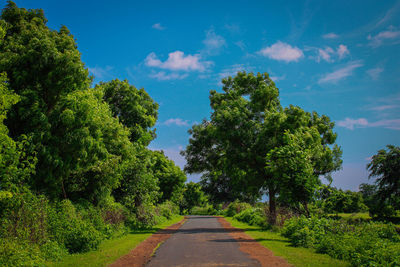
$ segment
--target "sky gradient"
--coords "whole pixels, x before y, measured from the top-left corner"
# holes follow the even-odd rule
[[[333,185],[345,189],[358,190],[358,184],[369,181],[366,166],[372,155],[389,144],[400,146],[400,1],[184,1],[137,1],[15,0],[17,6],[27,8],[42,8],[48,20],[48,27],[58,30],[64,24],[75,37],[84,62],[97,83],[117,78],[126,79],[138,88],[144,88],[156,102],[160,104],[156,139],[149,145],[153,149],[161,149],[182,168],[185,162],[178,152],[187,146],[189,137],[187,130],[194,124],[210,117],[209,97],[209,90],[221,90],[221,79],[242,70],[249,72],[268,72],[280,91],[280,98],[282,106],[297,105],[306,110],[329,116],[336,124],[335,130],[338,134],[337,144],[343,148],[343,169],[333,175]],[[6,1],[0,0],[0,7],[4,8]],[[191,176],[192,181],[199,176]]]

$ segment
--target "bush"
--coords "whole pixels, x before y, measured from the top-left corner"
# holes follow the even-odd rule
[[[242,211],[234,216],[233,218],[239,221],[240,221],[253,225],[259,226],[265,228],[270,228],[270,226],[267,222],[267,218],[265,217],[261,208],[250,208]]]
[[[37,244],[39,245],[47,241],[48,237],[47,232],[47,215],[46,211],[48,206],[48,202],[46,198],[42,196],[36,196],[28,190],[24,190],[21,192],[8,192],[7,197],[0,198],[0,237],[7,238],[17,238],[20,240],[25,240],[31,243]]]
[[[323,218],[306,218],[303,216],[287,220],[283,228],[281,234],[289,239],[292,245],[306,247],[314,247],[318,252],[327,254],[334,258],[345,260],[349,261],[353,266],[375,266],[379,265],[394,266],[400,262],[400,238],[396,231],[395,227],[391,224],[374,223],[370,222],[356,225],[350,225],[344,220],[335,220]]]
[[[235,201],[229,204],[225,211],[225,215],[229,217],[232,217],[237,214],[244,210],[252,208],[250,207],[252,206],[248,203],[242,202],[237,201],[239,200],[235,200]]]
[[[38,245],[29,243],[30,242],[20,240],[16,238],[5,238],[7,239],[0,238],[0,266],[35,266],[42,265],[44,262],[43,256],[42,258],[40,248]]]
[[[85,219],[76,209],[69,200],[64,200],[48,210],[49,216],[49,230],[55,241],[64,246],[72,253],[81,252],[85,252],[97,248],[100,243],[105,237],[102,233],[95,228],[88,218]]]
[[[173,215],[179,214],[179,206],[174,203],[171,201],[166,201],[163,203],[158,205],[155,210],[156,215],[165,217],[167,220],[171,219]]]
[[[193,215],[217,215],[221,214],[221,212],[220,210],[216,210],[211,204],[208,204],[204,206],[196,206],[192,208],[191,213]]]

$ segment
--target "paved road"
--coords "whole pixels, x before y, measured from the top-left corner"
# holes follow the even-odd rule
[[[220,224],[216,217],[204,216],[190,216],[183,226],[158,248],[154,256],[146,266],[150,267],[171,266],[260,266],[259,262],[248,257],[248,255],[239,250],[239,245]]]

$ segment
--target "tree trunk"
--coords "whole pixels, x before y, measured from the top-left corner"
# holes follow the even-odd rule
[[[310,212],[309,211],[307,202],[304,202],[302,203],[306,214],[306,218],[307,216],[309,219],[310,215]]]
[[[268,219],[270,224],[272,225],[276,225],[276,220],[277,216],[276,211],[276,201],[275,190],[273,190],[269,189],[269,217]]]
[[[62,179],[61,182],[63,194],[64,199],[67,199],[67,197],[64,185],[64,181]]]

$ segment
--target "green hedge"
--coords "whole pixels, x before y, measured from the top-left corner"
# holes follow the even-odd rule
[[[295,217],[286,221],[281,234],[289,239],[292,245],[296,246],[309,247],[315,248],[318,252],[327,254],[334,258],[345,260],[349,261],[353,266],[400,266],[400,237],[393,224],[389,224],[367,222],[356,224],[349,224],[343,220],[336,220],[314,217],[310,218],[302,217]]]

